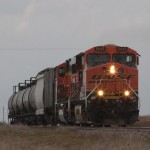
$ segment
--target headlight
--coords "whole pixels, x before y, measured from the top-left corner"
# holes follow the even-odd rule
[[[98,96],[102,97],[104,95],[104,91],[102,90],[98,90],[98,93],[97,91]]]
[[[126,97],[130,95],[130,93],[127,89],[124,93],[124,94]]]
[[[115,74],[116,70],[115,72],[115,66],[113,64],[110,68],[110,72],[111,74]]]

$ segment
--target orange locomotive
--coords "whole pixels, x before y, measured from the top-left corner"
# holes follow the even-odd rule
[[[113,45],[107,45],[103,46],[94,47],[68,60],[63,64],[57,67],[57,84],[58,88],[57,97],[57,102],[62,104],[62,109],[60,114],[63,112],[64,119],[73,123],[90,123],[98,125],[112,125],[110,124],[124,125],[131,124],[138,120],[139,111],[138,104],[138,72],[137,65],[138,67],[139,54],[135,51],[127,47],[121,47]]]
[[[15,90],[8,103],[9,111],[9,117],[12,123],[20,122],[31,125],[36,124],[55,124],[59,123],[70,124],[83,124],[106,125],[104,126],[113,125],[119,125],[124,126],[133,123],[138,120],[139,113],[138,80],[138,72],[139,54],[135,51],[127,47],[122,47],[114,45],[106,45],[94,47],[82,53],[81,53],[59,65],[54,68],[49,68],[40,72],[34,80],[30,80],[30,83],[26,84],[26,81],[23,87],[19,87],[18,91]]]

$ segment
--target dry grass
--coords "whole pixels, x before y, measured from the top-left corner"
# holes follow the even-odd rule
[[[150,148],[150,136],[148,133],[125,131],[116,131],[104,129],[98,130],[79,130],[78,128],[74,127],[62,127],[40,128],[34,128],[22,126],[1,125],[0,128],[0,150],[81,150],[79,149],[86,150],[100,150],[98,149],[105,150],[136,150],[149,150]]]
[[[140,127],[150,127],[150,116],[141,116],[140,118],[139,116],[139,121],[134,124],[133,126]]]

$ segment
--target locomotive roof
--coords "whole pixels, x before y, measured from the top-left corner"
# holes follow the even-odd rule
[[[105,44],[107,45],[96,46],[89,49],[85,51],[85,54],[92,53],[94,53],[96,51],[99,53],[100,52],[110,53],[111,54],[119,52],[121,53],[121,52],[126,53],[130,53],[141,56],[137,53],[138,52],[128,47],[124,47],[113,44]],[[123,50],[118,50],[116,49],[120,49],[119,48]],[[98,49],[100,50],[96,50],[97,49]],[[103,49],[100,49],[101,48]]]

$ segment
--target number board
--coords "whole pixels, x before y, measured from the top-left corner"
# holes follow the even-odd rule
[[[128,47],[117,47],[117,50],[120,51],[127,51],[128,49]]]
[[[101,46],[97,47],[95,47],[95,51],[105,51],[105,47]]]

